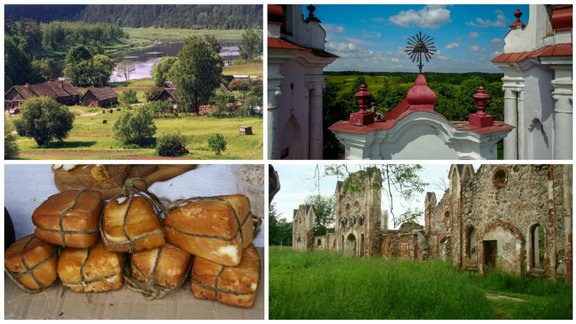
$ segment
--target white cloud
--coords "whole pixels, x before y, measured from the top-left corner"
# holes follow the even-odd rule
[[[429,5],[417,11],[413,9],[400,11],[397,15],[391,16],[388,20],[394,24],[403,27],[417,26],[425,28],[437,28],[444,24],[451,22],[450,11],[443,6],[437,6]]]
[[[490,43],[495,46],[500,46],[503,42],[503,40],[499,38],[495,38],[491,40]]]
[[[474,52],[477,52],[481,50],[480,46],[476,45],[474,45],[470,47],[470,50]]]
[[[496,19],[494,20],[484,19],[479,17],[474,20],[475,21],[470,21],[466,23],[467,25],[480,28],[495,27],[506,27],[508,21],[503,11],[501,10],[496,10]]]
[[[322,24],[323,27],[327,33],[344,33],[345,31],[345,30],[344,26],[340,25],[326,24]]]
[[[452,49],[460,47],[458,46],[460,45],[456,42],[452,42],[445,46],[446,49]]]
[[[353,43],[349,42],[330,42],[326,44],[326,49],[340,56],[346,56],[349,54],[353,53],[357,53],[360,51],[360,47],[357,45]]]
[[[394,63],[399,63],[399,59],[397,58],[391,58],[391,62]]]
[[[474,39],[479,37],[479,34],[476,32],[470,32],[468,36],[470,39]]]
[[[362,36],[365,38],[379,38],[381,37],[381,33],[379,32],[371,32],[363,31]]]

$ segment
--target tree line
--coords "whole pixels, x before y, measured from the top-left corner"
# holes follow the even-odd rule
[[[112,71],[113,65],[111,60],[103,55],[105,46],[118,41],[126,37],[122,29],[116,26],[101,23],[94,25],[78,22],[61,22],[39,23],[30,19],[6,22],[5,27],[5,62],[5,91],[14,85],[29,83],[37,83],[58,78],[66,67],[67,61],[63,62],[59,58],[46,55],[55,51],[69,53],[76,47],[81,46],[85,53],[83,60],[87,61],[90,54],[90,68],[87,62],[82,66],[73,67],[85,71],[89,69],[93,70],[91,81],[87,81],[87,77],[82,81],[74,80],[75,85],[84,85],[91,84],[100,86],[104,85],[107,71]],[[99,54],[103,56],[92,57]]]
[[[88,23],[108,23],[123,27],[187,28],[208,29],[235,29],[262,28],[263,16],[263,9],[261,5],[85,5],[81,6],[35,5],[6,5],[5,10],[6,20],[19,20],[25,18],[31,18],[38,21],[69,20],[82,21]]]
[[[332,132],[328,130],[329,126],[340,120],[347,120],[351,112],[358,111],[357,101],[354,96],[362,83],[367,83],[372,96],[372,105],[383,115],[390,111],[406,98],[408,91],[413,85],[417,75],[413,73],[361,72],[329,72],[325,79],[326,87],[323,94],[324,114],[324,159],[339,159],[342,154],[342,148]],[[496,120],[503,120],[503,107],[502,74],[492,73],[426,73],[427,85],[436,93],[437,99],[434,109],[451,121],[463,121],[468,120],[468,115],[477,111],[473,96],[481,86],[485,88],[487,93],[491,96],[486,109],[486,113],[493,115]],[[342,75],[352,75],[357,77],[352,83],[344,81],[336,77]],[[378,85],[374,84],[373,78],[371,84],[366,81],[368,77],[376,77]],[[370,87],[378,89],[372,92]]]

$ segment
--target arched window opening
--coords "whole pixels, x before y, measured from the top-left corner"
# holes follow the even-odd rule
[[[536,269],[543,269],[545,248],[545,237],[544,228],[540,224],[536,224],[533,228],[531,232],[531,245],[532,249],[531,262],[532,267]]]
[[[476,249],[477,245],[476,238],[476,230],[472,226],[468,229],[467,234],[467,255],[468,259],[472,260],[476,260],[477,256]]]
[[[507,179],[507,174],[505,170],[503,169],[499,169],[494,173],[493,178],[493,185],[498,189],[502,188],[506,185]]]

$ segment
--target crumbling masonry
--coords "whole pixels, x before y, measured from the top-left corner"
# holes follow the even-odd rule
[[[336,221],[334,233],[323,236],[313,236],[314,214],[312,206],[302,205],[295,212],[293,227],[293,249],[300,251],[327,250],[355,256],[381,256],[387,258],[406,258],[420,260],[439,258],[451,262],[459,268],[483,273],[492,267],[511,273],[553,278],[572,283],[572,165],[483,165],[475,172],[471,165],[452,165],[448,174],[449,186],[439,202],[434,193],[426,193],[424,214],[425,224],[391,230],[387,229],[387,214],[380,211],[381,189],[373,184],[381,182],[380,174],[376,171],[365,177],[363,188],[359,191],[347,190],[341,181],[337,185],[335,194],[336,206]],[[359,172],[350,176],[358,176]]]

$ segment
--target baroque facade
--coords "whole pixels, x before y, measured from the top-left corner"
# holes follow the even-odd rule
[[[377,172],[366,178],[362,191],[348,191],[340,181],[336,188],[336,223],[334,233],[323,236],[313,236],[314,218],[312,206],[303,205],[296,211],[293,225],[294,241],[306,240],[307,244],[293,244],[293,249],[301,251],[328,250],[348,255],[425,260],[435,258],[451,262],[458,268],[484,273],[488,268],[497,268],[509,273],[553,278],[572,282],[572,165],[482,165],[476,172],[471,165],[453,165],[448,173],[449,186],[439,201],[434,193],[427,193],[425,198],[424,219],[425,225],[402,226],[397,230],[387,229],[387,214],[380,212],[380,189],[372,185],[381,179]],[[308,221],[300,221],[300,215],[306,215]]]
[[[309,11],[305,19],[300,5],[268,5],[268,96],[267,109],[268,123],[267,127],[268,141],[268,159],[322,159],[323,139],[323,107],[322,100],[324,84],[324,78],[323,69],[338,57],[325,51],[325,45],[326,33],[320,24],[320,20],[314,15],[315,7],[311,5],[307,7]]]

